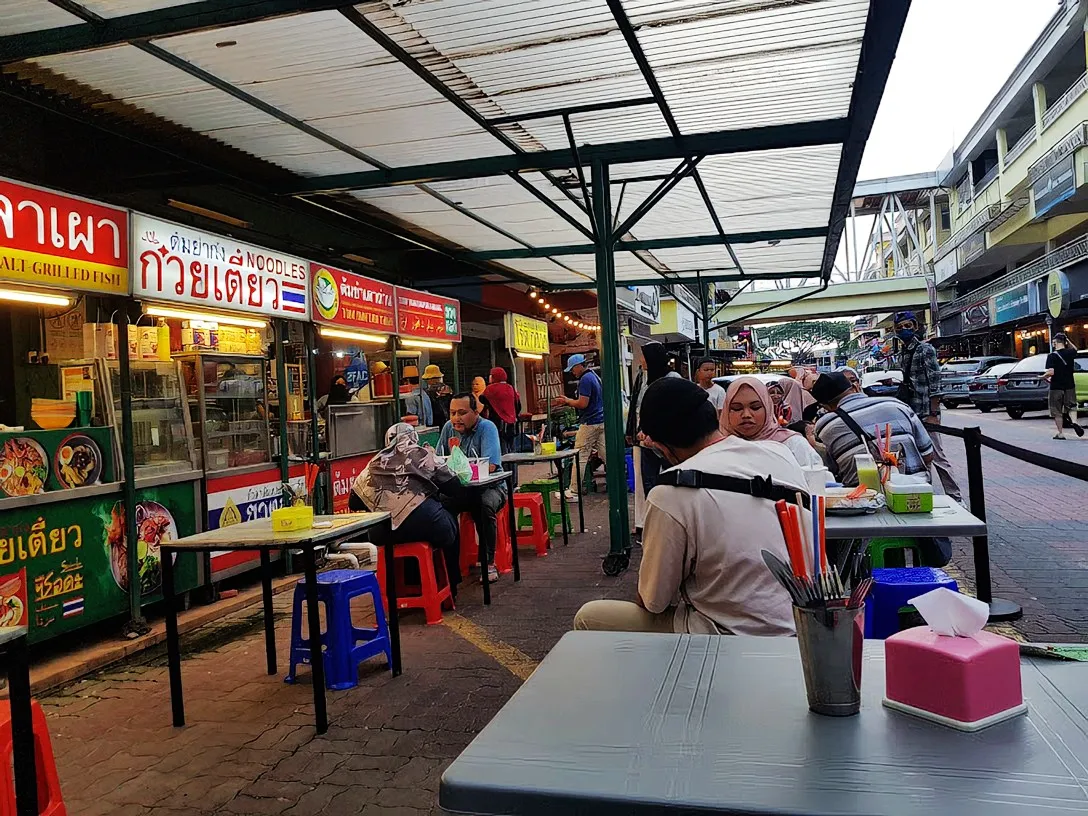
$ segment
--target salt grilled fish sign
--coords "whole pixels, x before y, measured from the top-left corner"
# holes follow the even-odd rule
[[[133,292],[135,296],[222,311],[238,311],[301,320],[309,319],[310,312],[309,264],[304,260],[196,229],[134,213],[132,219],[133,249]]]

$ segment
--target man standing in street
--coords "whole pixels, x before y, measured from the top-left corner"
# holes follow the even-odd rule
[[[593,452],[601,461],[605,460],[606,445],[604,419],[603,390],[601,381],[598,375],[587,367],[585,354],[572,354],[564,371],[572,374],[578,379],[577,398],[561,396],[556,399],[558,403],[576,409],[579,425],[575,439],[575,447],[587,453],[587,468],[593,461]],[[567,489],[567,500],[577,501],[577,493],[572,489]]]
[[[897,397],[910,406],[923,422],[930,425],[939,425],[941,416],[941,396],[940,367],[934,347],[929,343],[921,340],[919,335],[920,325],[913,311],[903,311],[895,314],[895,333],[901,342],[899,357],[903,378]],[[930,433],[933,446],[933,465],[946,493],[958,502],[962,502],[962,492],[953,475],[950,463],[943,451],[943,444],[940,433]]]
[[[1074,377],[1077,350],[1069,341],[1068,336],[1063,333],[1058,333],[1053,336],[1053,351],[1047,356],[1045,377],[1049,382],[1049,409],[1057,430],[1054,439],[1066,440],[1063,430],[1063,415],[1068,413],[1072,427],[1078,437],[1084,436],[1084,429],[1077,422],[1077,410],[1076,387]]]
[[[726,397],[726,392],[721,386],[713,382],[713,378],[718,370],[715,361],[709,357],[703,357],[696,362],[695,377],[696,383],[708,393],[709,400],[714,406],[720,418]]]

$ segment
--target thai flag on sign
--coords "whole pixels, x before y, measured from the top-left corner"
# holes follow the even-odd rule
[[[82,596],[68,600],[63,603],[63,608],[62,617],[66,618],[81,615],[84,611],[84,599]]]
[[[281,301],[283,310],[302,314],[306,314],[306,290],[305,286],[285,281],[281,283]]]

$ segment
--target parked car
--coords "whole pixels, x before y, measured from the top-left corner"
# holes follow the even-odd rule
[[[1017,365],[1015,361],[992,366],[983,373],[972,378],[968,384],[968,393],[971,403],[983,413],[987,413],[999,405],[997,387],[998,379],[1006,374]]]
[[[954,359],[947,362],[941,367],[941,380],[942,402],[946,408],[954,408],[969,399],[969,385],[973,378],[984,373],[994,365],[1019,362],[1015,357],[1005,356],[982,356],[970,358]]]
[[[1008,372],[997,380],[997,391],[999,403],[1012,419],[1020,419],[1026,411],[1041,410],[1048,410],[1049,383],[1042,377],[1045,371],[1048,354],[1044,353],[1025,358],[1018,363]],[[1076,356],[1074,378],[1077,391],[1078,404],[1088,403],[1088,351],[1080,351]]]
[[[861,386],[864,393],[869,396],[876,397],[895,397],[903,380],[902,372],[898,370],[871,370],[863,373],[861,377]]]
[[[789,376],[785,374],[770,374],[753,372],[752,374],[738,373],[720,376],[713,378],[713,382],[727,390],[732,381],[738,377],[743,376],[753,376],[759,379],[765,386]]]

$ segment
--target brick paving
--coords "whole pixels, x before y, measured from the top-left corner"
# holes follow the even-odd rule
[[[363,667],[358,688],[329,694],[331,726],[327,736],[315,736],[307,670],[297,686],[284,685],[290,594],[277,596],[280,675],[265,676],[263,637],[259,607],[228,616],[183,637],[187,727],[171,728],[164,650],[161,645],[43,697],[69,813],[75,816],[157,816],[254,814],[404,816],[435,814],[440,773],[510,697],[533,666],[568,628],[578,605],[593,598],[634,596],[638,550],[630,570],[617,580],[603,577],[599,562],[608,545],[604,496],[587,497],[587,533],[574,535],[566,549],[557,537],[546,559],[522,550],[523,581],[516,586],[508,575],[494,588],[492,607],[483,607],[479,585],[464,588],[457,613],[442,626],[425,626],[420,612],[403,614],[404,675],[392,680],[378,658]],[[1088,514],[1082,485],[1063,477],[1049,476],[993,452],[985,454],[995,594],[1024,603],[1026,615],[1017,630],[1031,640],[1088,642],[1088,613],[1084,599],[1088,581]],[[1050,453],[1057,447],[1041,421],[1017,423],[962,410],[946,413],[948,424],[982,424],[989,434]],[[956,541],[955,565],[971,579],[970,542]],[[1059,448],[1058,453],[1088,461],[1088,441]],[[966,483],[961,443],[946,447]]]
[[[1088,485],[1073,478],[1050,472],[984,447],[983,455],[993,594],[1023,605],[1024,618],[1013,625],[1026,639],[1039,642],[1088,642]],[[1069,431],[1070,440],[1052,440],[1055,429],[1044,413],[1030,413],[1022,420],[1012,420],[1003,413],[982,414],[976,410],[963,408],[944,412],[944,423],[957,427],[980,426],[984,434],[1030,450],[1088,465],[1088,436],[1079,440]],[[945,447],[966,495],[967,481],[963,442],[948,438]],[[973,582],[974,573],[971,540],[955,540],[955,562]]]

